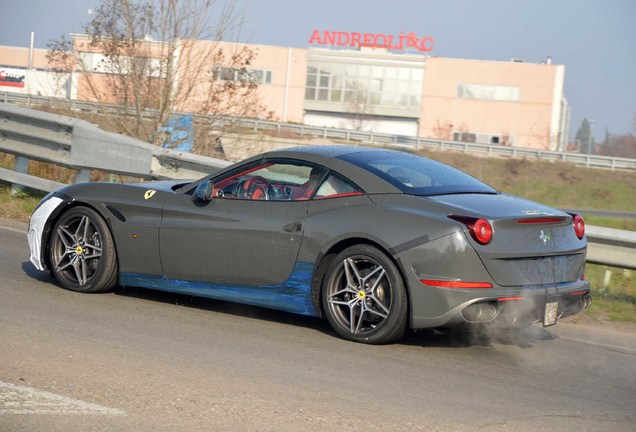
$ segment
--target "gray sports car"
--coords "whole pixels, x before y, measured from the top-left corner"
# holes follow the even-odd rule
[[[348,146],[323,146],[272,151],[238,163],[193,182],[160,182],[125,184],[94,183],[70,185],[46,196],[31,217],[28,236],[32,263],[40,270],[49,270],[64,288],[84,292],[101,292],[119,285],[136,286],[242,303],[327,318],[334,330],[348,340],[376,344],[400,340],[407,327],[414,329],[477,326],[520,328],[539,321],[546,327],[591,305],[590,288],[584,277],[586,246],[584,223],[580,217],[499,192],[463,172],[429,159],[404,152]]]

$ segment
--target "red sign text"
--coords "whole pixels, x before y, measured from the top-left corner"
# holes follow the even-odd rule
[[[397,36],[385,34],[331,31],[324,31],[314,30],[309,41],[309,45],[322,45],[337,46],[385,48],[391,50],[397,50],[402,51],[411,49],[415,49],[422,52],[429,52],[433,50],[434,37],[419,37],[413,32],[406,34],[402,32]]]

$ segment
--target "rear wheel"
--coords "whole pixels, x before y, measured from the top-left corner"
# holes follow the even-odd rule
[[[63,214],[54,226],[50,243],[50,250],[51,268],[55,277],[64,288],[75,291],[91,293],[107,291],[117,283],[117,269],[116,254],[113,240],[107,225],[98,213],[88,207],[75,207]]]
[[[377,344],[394,342],[402,337],[406,328],[407,312],[407,299],[403,281],[395,264],[384,254],[376,248],[366,245],[356,245],[343,250],[332,262],[328,268],[323,283],[322,298],[328,320],[336,332],[344,338],[358,342]]]

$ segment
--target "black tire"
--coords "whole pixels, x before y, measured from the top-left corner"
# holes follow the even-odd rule
[[[95,293],[107,291],[113,288],[117,282],[118,273],[115,246],[109,229],[103,218],[95,211],[86,207],[74,207],[63,214],[56,223],[51,234],[49,246],[51,270],[54,276],[63,287],[73,291],[89,293]]]
[[[325,313],[333,329],[343,338],[358,342],[370,344],[383,344],[397,341],[403,336],[407,322],[407,296],[402,278],[395,264],[383,253],[372,246],[362,244],[350,247],[338,254],[330,264],[324,277],[321,295]]]

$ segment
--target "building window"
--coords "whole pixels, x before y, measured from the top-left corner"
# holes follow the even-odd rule
[[[521,88],[513,86],[479,85],[481,84],[457,84],[457,97],[463,99],[477,99],[484,100],[507,101],[519,101],[520,89]]]
[[[249,82],[259,84],[272,84],[272,70],[240,68],[235,68],[222,66],[218,66],[212,69],[213,80],[218,80],[244,82]]]
[[[349,104],[353,103],[374,106],[410,108],[420,108],[424,72],[422,68],[416,68],[389,66],[373,66],[365,65],[310,61],[307,69],[306,100],[319,101],[328,101],[341,104]]]
[[[99,53],[81,52],[77,54],[80,62],[80,67],[83,72],[88,72],[121,75],[127,75],[132,73],[143,76],[158,77],[165,77],[166,69],[166,61],[156,58],[141,55],[136,57],[122,56],[107,56]]]
[[[491,145],[515,146],[515,136],[508,134],[498,134],[478,132],[458,132],[453,132],[453,141]]]

